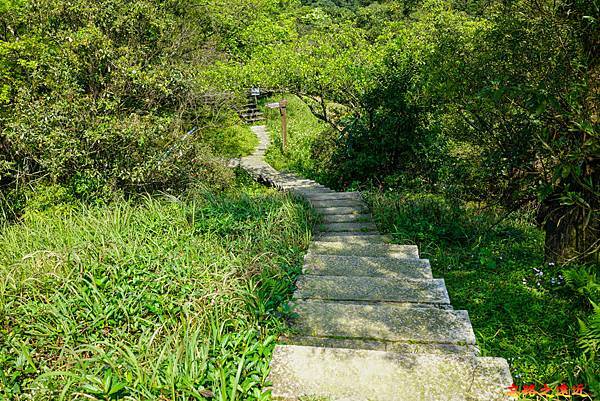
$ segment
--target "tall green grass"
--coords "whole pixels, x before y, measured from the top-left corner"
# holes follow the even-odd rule
[[[28,212],[22,223],[2,228],[0,235],[0,399],[13,400],[220,400],[263,400],[269,397],[263,391],[274,341],[283,329],[287,310],[283,303],[290,295],[294,278],[300,272],[302,255],[310,237],[310,216],[306,208],[285,196],[246,181],[224,193],[201,193],[182,199],[171,197],[146,199],[141,202],[122,202],[109,205],[50,209],[43,212]]]

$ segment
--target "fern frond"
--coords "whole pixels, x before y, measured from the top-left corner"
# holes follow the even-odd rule
[[[580,327],[580,334],[579,345],[585,353],[590,355],[593,359],[600,349],[600,306],[592,302],[593,307],[593,311],[592,313],[585,322],[581,320],[579,321]]]

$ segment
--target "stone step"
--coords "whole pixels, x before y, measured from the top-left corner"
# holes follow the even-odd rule
[[[290,182],[296,183],[300,185],[307,186],[318,187],[326,189],[329,189],[313,181],[303,179],[299,177],[277,174],[276,177],[278,181],[285,182]],[[333,191],[330,192],[334,193]]]
[[[315,237],[316,239],[332,237],[346,237],[369,236],[381,236],[381,234],[377,231],[362,231],[360,232],[325,232],[317,233]]]
[[[367,208],[366,204],[362,200],[348,199],[338,199],[320,200],[308,199],[313,208],[319,208],[345,207],[362,208]]]
[[[322,190],[324,193],[329,194],[336,193],[336,192],[322,185],[310,180],[306,180],[301,178],[287,175],[278,174],[272,178],[282,185],[284,185],[291,188],[292,187],[295,189],[312,189],[316,188]],[[320,196],[320,193],[316,194]]]
[[[335,215],[331,214],[322,216],[322,221],[326,223],[351,222],[371,222],[373,217],[369,214],[339,214]]]
[[[394,279],[378,277],[332,276],[313,276],[307,275],[299,277],[296,284],[297,289],[294,293],[294,299],[314,299],[334,301],[397,302],[402,303],[437,304],[450,304],[449,298],[443,279]]]
[[[333,194],[327,195],[323,195],[315,196],[310,198],[311,201],[338,200],[351,200],[358,201],[362,200],[360,192],[336,192]]]
[[[403,305],[385,304],[358,304],[310,300],[312,301],[297,301],[294,310],[297,315],[293,326],[295,334],[303,336],[372,340],[384,342],[423,343],[437,343],[467,345],[475,345],[475,337],[467,311],[459,310],[446,310],[435,308],[422,308]]]
[[[406,353],[415,353],[445,355],[480,355],[479,349],[474,345],[438,344],[398,343],[392,343],[370,340],[353,339],[321,338],[316,337],[291,335],[289,336],[281,336],[278,340],[280,344],[285,344],[300,345],[316,347],[343,348],[388,351]]]
[[[316,182],[297,175],[292,173],[284,173],[277,171],[277,177],[281,178],[282,179],[289,179],[300,182],[319,185],[321,185]]]
[[[319,230],[325,232],[358,232],[371,231],[376,230],[376,224],[369,222],[351,222],[347,223],[325,223],[319,225]]]
[[[418,247],[414,245],[376,244],[356,244],[349,241],[340,242],[314,241],[309,245],[309,253],[339,255],[362,256],[396,257],[399,258],[412,258],[419,259]]]
[[[329,255],[309,254],[304,256],[304,263],[303,270],[304,274],[338,276],[383,277],[394,279],[399,279],[408,278],[421,279],[432,278],[432,274],[430,264],[427,259],[408,259],[381,257],[367,257],[347,256]]]
[[[326,188],[323,188],[316,185],[292,185],[286,184],[285,188],[299,195],[303,198],[307,196],[322,194],[333,193],[332,191]]]
[[[281,189],[296,193],[297,194],[304,198],[306,194],[323,194],[332,193],[329,189],[321,187],[317,185],[313,184],[314,185],[308,184],[296,183],[292,181],[283,181],[275,178],[276,185]]]
[[[511,385],[512,381],[507,362],[500,358],[483,358],[470,355],[453,355],[407,354],[394,352],[316,347],[293,345],[279,345],[274,348],[268,380],[272,383],[272,396],[274,400],[297,401],[306,397],[324,397],[330,401],[504,401],[509,399],[506,395],[506,388]]]
[[[381,244],[389,242],[389,238],[379,234],[368,234],[366,235],[319,235],[314,238],[315,241],[326,242],[347,242],[353,244],[374,244],[378,243]]]
[[[315,208],[316,212],[322,215],[328,215],[351,214],[362,214],[368,212],[368,208],[366,207],[323,207]]]

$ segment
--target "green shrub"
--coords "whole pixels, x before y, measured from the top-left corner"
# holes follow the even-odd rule
[[[250,129],[248,125],[239,125],[239,118],[235,115],[234,120],[224,123],[223,127],[210,129],[202,133],[202,141],[208,145],[212,149],[214,153],[226,157],[237,157],[250,154],[258,144],[258,140],[255,134]],[[227,125],[228,123],[233,125]]]
[[[263,103],[277,102],[283,98],[288,99],[287,114],[288,127],[287,148],[283,153],[281,118],[279,109],[265,109],[266,122],[273,145],[267,151],[266,160],[278,170],[296,171],[310,178],[320,178],[320,171],[317,166],[318,160],[312,157],[311,152],[316,140],[323,132],[327,132],[327,125],[314,118],[307,106],[301,99],[292,94],[287,93],[268,98]]]
[[[201,13],[191,0],[150,1],[99,0],[87,1],[42,0],[42,1],[1,3],[6,10],[0,15],[0,90],[0,197],[4,215],[20,214],[28,197],[18,193],[38,184],[64,186],[78,199],[89,200],[112,196],[112,192],[137,193],[149,191],[178,191],[200,181],[208,185],[226,186],[231,175],[224,170],[216,156],[246,152],[250,137],[238,128],[227,128],[236,133],[228,143],[208,145],[202,142],[202,131],[235,124],[235,113],[227,111],[232,100],[206,97],[204,93],[224,91],[197,71],[207,72],[213,68],[212,60],[220,53],[205,46],[208,27],[196,22]],[[193,134],[186,134],[194,125],[201,129]]]
[[[581,296],[585,299],[589,299],[593,303],[600,303],[600,282],[598,276],[597,266],[579,266],[581,267],[570,268],[566,269],[563,274],[568,285]]]

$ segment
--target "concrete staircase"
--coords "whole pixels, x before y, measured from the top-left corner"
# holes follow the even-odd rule
[[[259,110],[255,98],[250,96],[247,104],[243,105],[243,108],[239,110],[239,115],[245,123],[250,124],[255,124],[265,120],[263,113]]]
[[[264,126],[253,126],[253,130],[259,139],[259,146],[251,156],[243,158],[239,164],[257,180],[306,199],[322,217],[322,221],[305,257],[302,277],[298,279],[294,299],[296,317],[293,321],[293,335],[280,341],[274,350],[270,376],[273,398],[279,400],[396,401],[486,401],[507,399],[505,389],[513,382],[505,359],[476,356],[475,337],[467,311],[453,310],[443,279],[433,279],[428,259],[420,259],[417,247],[412,245],[392,245],[377,230],[366,205],[358,192],[337,193],[315,182],[290,174],[280,173],[264,162],[264,154],[269,142]]]

